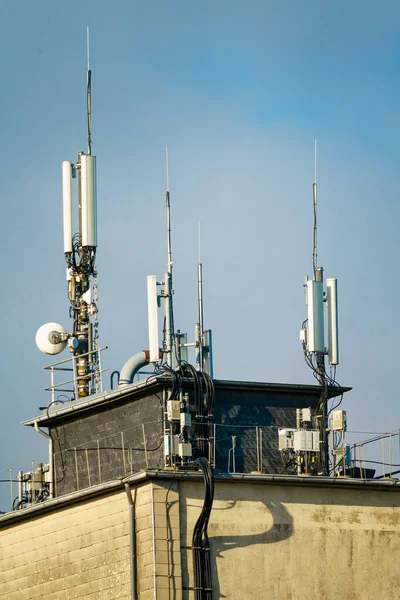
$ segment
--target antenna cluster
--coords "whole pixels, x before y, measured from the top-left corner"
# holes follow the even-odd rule
[[[320,429],[320,438],[323,449],[321,453],[321,469],[323,473],[327,474],[329,462],[327,436],[328,419],[327,404],[329,397],[329,388],[338,386],[335,377],[336,367],[339,363],[338,322],[338,296],[337,279],[331,278],[326,280],[326,291],[324,291],[323,266],[318,266],[317,251],[317,143],[315,139],[314,150],[313,212],[313,247],[312,258],[313,278],[309,279],[307,275],[304,286],[308,314],[300,332],[300,337],[306,362],[323,389],[316,413],[313,418],[313,425]],[[325,358],[327,354],[328,362],[334,375],[328,375],[325,366]],[[325,346],[325,312],[327,316],[327,346]]]
[[[317,189],[316,172],[317,142],[315,139],[314,154],[313,210],[314,217],[313,230],[313,251],[312,255],[313,279],[306,278],[305,285],[306,303],[308,307],[308,317],[302,328],[300,337],[305,351],[309,354],[316,355],[320,362],[324,362],[324,356],[328,354],[328,361],[331,366],[337,366],[339,362],[338,331],[337,279],[327,279],[325,293],[323,283],[323,266],[318,266],[317,259]],[[326,304],[327,313],[328,347],[325,347],[324,304]]]
[[[78,384],[78,397],[84,397],[98,390],[99,378],[97,301],[97,276],[95,263],[97,244],[97,190],[96,157],[91,154],[91,80],[89,38],[89,29],[87,28],[87,123],[88,148],[87,153],[79,152],[77,162],[63,161],[62,166],[63,228],[64,236],[64,252],[67,268],[68,293],[70,302],[70,316],[73,320],[72,333],[67,333],[63,326],[53,323],[47,324],[39,329],[36,338],[39,349],[48,354],[58,354],[68,345],[72,354],[76,357],[76,364]],[[77,193],[78,221],[75,228],[73,222],[73,182],[77,179]],[[92,278],[94,295],[92,302]]]
[[[158,283],[155,275],[148,276],[147,281],[150,361],[156,365],[160,363],[160,352],[162,357],[162,364],[175,370],[188,361],[188,347],[194,347],[196,351],[196,371],[204,371],[212,377],[213,373],[212,356],[212,330],[204,330],[203,321],[203,288],[202,265],[200,258],[200,223],[199,227],[199,249],[198,278],[198,321],[195,325],[195,341],[187,343],[187,334],[174,329],[172,273],[173,267],[171,244],[171,212],[169,182],[168,148],[166,148],[166,179],[167,183],[166,196],[167,244],[167,270],[162,281]],[[158,325],[158,309],[163,301],[164,311],[163,341],[161,349],[159,348]],[[157,293],[157,286],[161,286],[161,293]]]

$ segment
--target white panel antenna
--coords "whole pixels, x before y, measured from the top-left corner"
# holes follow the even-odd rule
[[[72,227],[72,165],[70,161],[63,161],[62,166],[62,180],[63,202],[63,217],[64,239],[64,253],[72,253],[72,234],[73,236]]]
[[[339,354],[338,331],[338,302],[337,281],[336,277],[331,279],[327,279],[326,286],[327,284],[327,300],[328,322],[328,360],[330,365],[339,365]]]
[[[308,351],[315,353],[324,353],[324,323],[323,300],[323,285],[322,281],[307,280],[307,287],[308,313]]]
[[[96,156],[82,154],[80,158],[81,194],[82,220],[82,247],[97,247],[97,197],[96,174]]]
[[[154,363],[159,361],[159,345],[158,322],[158,313],[157,290],[157,277],[153,275],[147,277],[148,307],[148,318],[149,340],[150,362]]]

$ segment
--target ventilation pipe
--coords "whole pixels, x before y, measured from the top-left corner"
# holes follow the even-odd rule
[[[127,362],[126,362],[121,371],[118,388],[121,388],[133,383],[134,377],[141,368],[146,365],[150,363],[150,354],[148,350],[134,354]]]

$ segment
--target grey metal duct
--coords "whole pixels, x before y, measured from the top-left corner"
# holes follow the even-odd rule
[[[120,388],[128,385],[132,383],[135,375],[141,368],[149,363],[150,356],[148,350],[142,351],[135,354],[125,363],[121,371],[118,388]]]

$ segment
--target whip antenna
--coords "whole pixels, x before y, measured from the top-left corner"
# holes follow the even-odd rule
[[[200,246],[201,241],[200,238],[200,221],[198,224],[198,313],[199,335],[199,358],[198,362],[199,370],[203,372],[203,364],[204,360],[203,356],[204,352],[203,345],[204,347],[204,334],[203,311],[203,283],[202,268]]]
[[[87,33],[86,37],[87,45],[87,119],[88,141],[88,154],[91,155],[91,148],[92,144],[91,135],[91,81],[90,58],[90,48],[89,31],[89,27],[87,27]]]
[[[166,146],[166,181],[167,185],[166,190],[166,204],[167,226],[167,242],[168,264],[168,273],[172,273],[172,262],[171,239],[171,218],[170,203],[169,180],[169,174],[168,153],[168,149]]]
[[[314,280],[316,280],[317,262],[317,173],[317,141],[315,138],[314,151],[314,171],[313,194],[313,205],[314,213],[313,236],[313,270]]]

